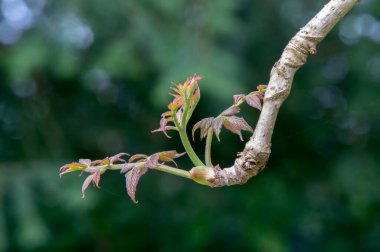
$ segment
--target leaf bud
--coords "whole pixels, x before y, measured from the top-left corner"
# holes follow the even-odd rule
[[[215,180],[215,175],[214,168],[203,166],[198,166],[193,168],[189,171],[192,179],[196,182],[203,185],[211,186]]]

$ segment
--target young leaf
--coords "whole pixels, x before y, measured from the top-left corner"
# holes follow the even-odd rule
[[[138,202],[135,197],[136,192],[138,183],[142,175],[146,173],[147,172],[147,168],[143,167],[144,168],[138,168],[136,167],[127,172],[125,176],[126,178],[126,186],[127,192],[130,197],[135,204],[139,203]]]
[[[200,129],[200,139],[201,139],[207,136],[208,130],[212,124],[214,119],[213,117],[209,117],[209,118],[202,119],[202,120],[195,124],[192,130],[192,137],[194,142],[194,135],[196,130],[199,129]]]
[[[165,112],[161,116],[160,126],[161,127],[151,132],[162,132],[168,137],[170,137],[166,134],[166,130],[176,129],[184,127],[185,126],[181,124],[186,124],[191,115],[194,110],[200,99],[200,90],[198,86],[198,81],[202,79],[202,77],[196,75],[187,79],[184,84],[175,84],[175,86],[171,88],[174,93],[170,93],[174,98],[168,106],[169,111]],[[173,126],[166,126],[170,122],[176,124]]]
[[[142,159],[146,159],[148,156],[144,154],[136,154],[132,156],[131,156],[128,162],[129,163],[135,162],[135,160]]]
[[[168,119],[164,117],[162,117],[160,121],[160,127],[158,129],[151,131],[152,133],[159,132],[163,132],[164,134],[167,138],[172,138],[167,134],[166,130],[169,130],[175,128],[172,126],[166,126],[168,122]]]
[[[88,167],[89,167],[87,159],[82,159],[78,161],[80,162],[75,162],[68,164],[65,165],[60,168],[60,173],[59,175],[61,176],[67,173],[75,171],[82,170]]]
[[[234,95],[233,97],[234,105],[237,105],[241,100],[245,98],[245,95],[243,94],[237,94],[239,95]]]
[[[143,167],[152,169],[156,168],[164,163],[165,162],[172,162],[176,164],[174,160],[174,159],[182,156],[186,153],[179,153],[174,150],[170,150],[172,151],[165,151],[152,154],[152,155],[148,156],[144,154],[138,154],[134,155],[129,159],[129,163],[124,165],[123,170],[122,168],[121,173],[127,172],[131,169],[136,168],[141,168]],[[160,161],[163,162],[163,163],[160,163]]]
[[[241,131],[244,130],[248,131],[253,132],[253,130],[243,118],[237,117],[234,115],[240,112],[240,108],[234,105],[222,112],[218,117],[214,119],[212,123],[212,127],[218,140],[219,141],[220,141],[219,134],[220,136],[221,129],[223,125],[229,130],[234,133],[239,135],[240,139],[243,140],[242,138]]]
[[[257,86],[257,91],[252,92],[246,96],[245,95],[245,99],[248,105],[257,109],[260,110],[262,109],[261,101],[262,99],[263,101],[267,86],[262,84]]]
[[[173,150],[171,151],[166,151],[157,153],[152,155],[153,156],[157,156],[159,161],[166,162],[172,162],[177,166],[176,162],[173,160],[175,159],[182,156],[186,154],[186,152],[182,153],[178,153],[177,151]],[[158,165],[160,165],[159,163]]]
[[[229,116],[231,117],[225,117],[223,123],[223,124],[226,128],[227,129],[236,134],[239,135],[241,141],[243,141],[242,135],[241,132],[243,130],[253,133],[253,130],[249,125],[243,118],[234,116]]]
[[[100,179],[100,175],[101,177],[102,171],[100,170],[95,170],[93,173],[86,178],[82,186],[82,198],[85,198],[85,192],[88,187],[92,181],[93,186],[97,188],[101,188],[99,186]]]
[[[130,156],[130,154],[122,152],[110,157],[109,159],[111,164],[114,164],[116,162],[120,162],[124,163],[127,162],[123,159],[120,158],[123,156]]]
[[[219,115],[221,116],[231,116],[236,114],[240,112],[240,108],[237,106],[234,105],[225,110]]]
[[[158,161],[159,161],[158,156],[156,155],[151,155],[151,156],[147,158],[145,163],[144,166],[144,167],[152,169],[156,168],[161,165]]]
[[[176,112],[176,118],[178,122],[181,122],[182,120],[183,115],[183,111],[184,110],[180,109]]]
[[[248,105],[257,109],[260,110],[262,109],[261,102],[262,96],[259,92],[255,91],[246,96],[246,101]]]
[[[212,127],[218,140],[219,142],[220,140],[219,136],[221,131],[221,126],[222,128],[224,118],[220,116],[217,117],[217,118],[213,120],[212,125]]]
[[[82,198],[85,198],[85,192],[88,187],[92,181],[93,179],[93,174],[92,174],[88,176],[85,180],[82,186]]]
[[[257,86],[257,90],[262,93],[264,94],[266,91],[267,85],[261,84]]]

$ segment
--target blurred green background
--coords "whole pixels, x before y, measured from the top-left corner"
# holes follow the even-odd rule
[[[109,172],[102,176],[100,191],[89,187],[85,201],[81,199],[81,186],[84,178],[75,173],[59,178],[58,169],[63,164],[83,158],[97,159],[120,152],[147,153],[173,149],[182,150],[177,136],[167,140],[163,134],[149,134],[156,128],[170,98],[168,92],[172,81],[182,81],[196,73],[205,77],[200,83],[202,98],[193,121],[218,114],[232,103],[232,95],[253,91],[258,83],[267,83],[270,70],[291,38],[327,1],[276,0],[262,1],[240,0],[189,1],[183,0],[81,0],[1,0],[0,31],[0,251],[318,251],[380,251],[380,6],[376,0],[363,0],[328,36],[319,47],[318,51],[296,75],[291,95],[280,112],[273,139],[272,154],[266,170],[243,186],[213,189],[167,174],[151,171],[142,178],[137,194],[140,204],[134,205],[125,192],[125,177],[117,172]],[[245,146],[236,136],[223,131],[221,144],[214,143],[213,158],[223,167],[231,165],[237,152]],[[242,111],[250,125],[255,124],[259,112],[246,107]],[[192,168],[186,157],[178,161],[183,168]],[[197,141],[194,146],[199,153],[203,153],[203,143]]]

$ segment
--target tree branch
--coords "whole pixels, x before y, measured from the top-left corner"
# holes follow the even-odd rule
[[[270,74],[270,78],[265,96],[262,110],[254,133],[246,145],[243,151],[239,154],[233,166],[226,169],[214,168],[215,178],[212,186],[216,187],[246,183],[250,178],[256,175],[265,168],[268,159],[271,151],[271,139],[278,112],[282,104],[289,95],[295,73],[306,61],[308,54],[316,54],[316,47],[336,24],[349,12],[354,5],[358,3],[358,0],[331,0],[328,4],[303,27],[289,42],[285,48],[280,58],[274,65]]]

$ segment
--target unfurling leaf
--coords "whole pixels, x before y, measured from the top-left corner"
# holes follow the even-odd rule
[[[192,130],[192,138],[194,142],[194,135],[196,130],[199,129],[200,129],[200,139],[201,139],[207,136],[208,130],[212,124],[212,123],[214,119],[213,117],[209,117],[209,118],[202,119],[202,120],[195,124]]]
[[[265,85],[261,84],[257,86],[257,91],[254,91],[250,93],[247,95],[240,94],[236,95],[233,96],[234,104],[234,106],[238,106],[245,101],[246,101],[248,105],[257,109],[260,110],[262,109],[261,101],[262,99],[263,101],[267,86],[268,85]]]
[[[92,162],[90,159],[79,159],[79,163],[82,164],[86,165],[87,167],[91,166]]]
[[[236,134],[239,135],[241,141],[243,141],[242,135],[241,132],[243,130],[253,133],[253,130],[249,125],[243,118],[234,116],[230,116],[225,118],[223,123],[226,128],[227,129]]]
[[[146,173],[147,169],[147,168],[144,167],[140,168],[136,167],[127,172],[125,176],[126,178],[126,186],[127,192],[130,197],[135,204],[139,203],[138,202],[135,197],[137,186],[140,179],[142,175]]]
[[[95,160],[93,161],[89,159],[80,159],[79,162],[70,163],[65,165],[60,168],[60,176],[66,173],[75,171],[79,171],[87,173],[91,173],[85,180],[82,186],[82,198],[86,197],[85,196],[85,192],[88,187],[91,183],[97,188],[101,188],[99,186],[101,175],[109,169],[111,169],[113,165],[117,163],[121,164],[125,164],[127,162],[121,157],[126,156],[130,154],[122,152],[110,157],[107,157],[101,160]]]
[[[171,151],[166,151],[157,153],[152,155],[151,157],[153,156],[157,156],[158,160],[158,161],[167,162],[172,162],[177,166],[176,162],[173,160],[184,155],[187,152],[181,153],[176,152],[178,151],[173,150]],[[157,167],[158,166],[161,164],[157,163]]]
[[[192,77],[190,77],[182,84],[175,84],[175,86],[171,88],[174,93],[170,93],[174,98],[168,106],[169,111],[165,112],[161,116],[160,126],[161,127],[151,132],[163,132],[166,136],[170,138],[165,131],[170,130],[178,130],[185,126],[181,124],[186,124],[200,99],[200,90],[198,86],[198,81],[203,78],[200,76],[196,75]],[[168,122],[174,124],[168,126]]]
[[[218,141],[220,141],[219,135],[221,130],[222,125],[224,125],[226,129],[240,136],[241,141],[243,141],[242,135],[241,132],[243,130],[253,133],[253,130],[248,124],[242,117],[230,116],[220,116],[214,120],[213,124],[213,128]]]
[[[132,156],[131,156],[128,162],[128,163],[132,163],[136,161],[134,160],[142,159],[146,159],[148,156],[144,154],[136,154]]]
[[[257,86],[257,90],[262,93],[264,94],[266,91],[267,85],[261,84]]]
[[[83,170],[91,165],[91,161],[92,160],[84,159],[80,159],[79,162],[75,162],[68,164],[65,165],[60,168],[60,174],[58,175],[62,176],[64,174],[75,171]],[[90,162],[88,162],[89,160]]]
[[[194,134],[197,129],[200,129],[200,135],[201,139],[205,137],[209,134],[210,126],[217,137],[218,141],[220,141],[219,134],[220,136],[221,129],[223,125],[229,130],[234,133],[239,135],[240,139],[243,141],[241,131],[244,130],[248,131],[253,132],[253,130],[244,119],[240,117],[236,117],[235,115],[240,112],[240,107],[233,105],[227,109],[222,112],[218,117],[214,118],[212,117],[203,119],[194,125],[192,132],[193,138],[194,141]]]
[[[186,153],[178,153],[177,151],[173,150],[171,151],[166,151],[160,152],[153,154],[147,158],[146,157],[145,167],[153,169],[163,164],[158,161],[165,162],[172,162],[177,166],[176,161],[175,163],[174,159],[182,156]]]
[[[130,156],[130,154],[122,152],[110,157],[109,159],[111,164],[114,164],[116,162],[124,162],[122,163],[127,162],[123,159],[120,158],[123,156]]]
[[[129,160],[127,164],[125,164],[121,171],[121,173],[127,172],[132,169],[135,168],[141,168],[143,167],[153,169],[158,167],[163,164],[165,162],[172,162],[176,164],[174,160],[174,159],[184,155],[186,153],[179,153],[174,150],[170,150],[172,151],[166,151],[155,153],[149,156],[148,156],[144,154],[137,154],[132,156]],[[163,162],[163,163],[160,163],[160,161]]]
[[[160,128],[157,129],[152,131],[152,133],[159,132],[163,132],[167,138],[171,138],[167,133],[166,131],[169,130],[173,130],[177,128],[173,126],[167,126],[167,124],[169,121],[170,119],[172,122],[172,114],[169,110],[168,112],[164,113],[160,121]],[[168,117],[168,118],[165,117],[169,116]],[[168,113],[169,112],[171,113]]]
[[[233,97],[234,105],[237,105],[241,100],[245,98],[245,95],[243,94],[237,94],[239,95],[234,95]]]
[[[246,101],[248,105],[257,109],[260,110],[262,109],[261,102],[262,96],[259,92],[255,91],[246,96]]]
[[[140,177],[148,171],[148,169],[154,169],[162,165],[166,162],[172,162],[176,164],[173,160],[177,158],[184,155],[186,153],[179,153],[174,150],[166,151],[155,153],[149,156],[144,154],[136,154],[130,157],[127,163],[123,164],[123,168],[121,169],[121,173],[126,173],[125,178],[126,176],[126,184],[127,192],[130,197],[135,204],[138,201],[135,198],[136,188],[139,181]]]
[[[245,95],[245,99],[248,105],[257,109],[260,110],[262,109],[261,101],[262,99],[263,101],[267,86],[262,84],[257,86],[257,91],[252,92],[246,96]]]
[[[82,198],[85,198],[85,192],[88,187],[92,181],[93,186],[97,188],[99,188],[100,177],[103,172],[100,170],[95,170],[93,173],[86,178],[82,186]]]
[[[212,126],[212,127],[218,140],[219,142],[220,140],[219,136],[220,134],[222,125],[223,125],[224,118],[220,116],[219,116],[213,121]]]

